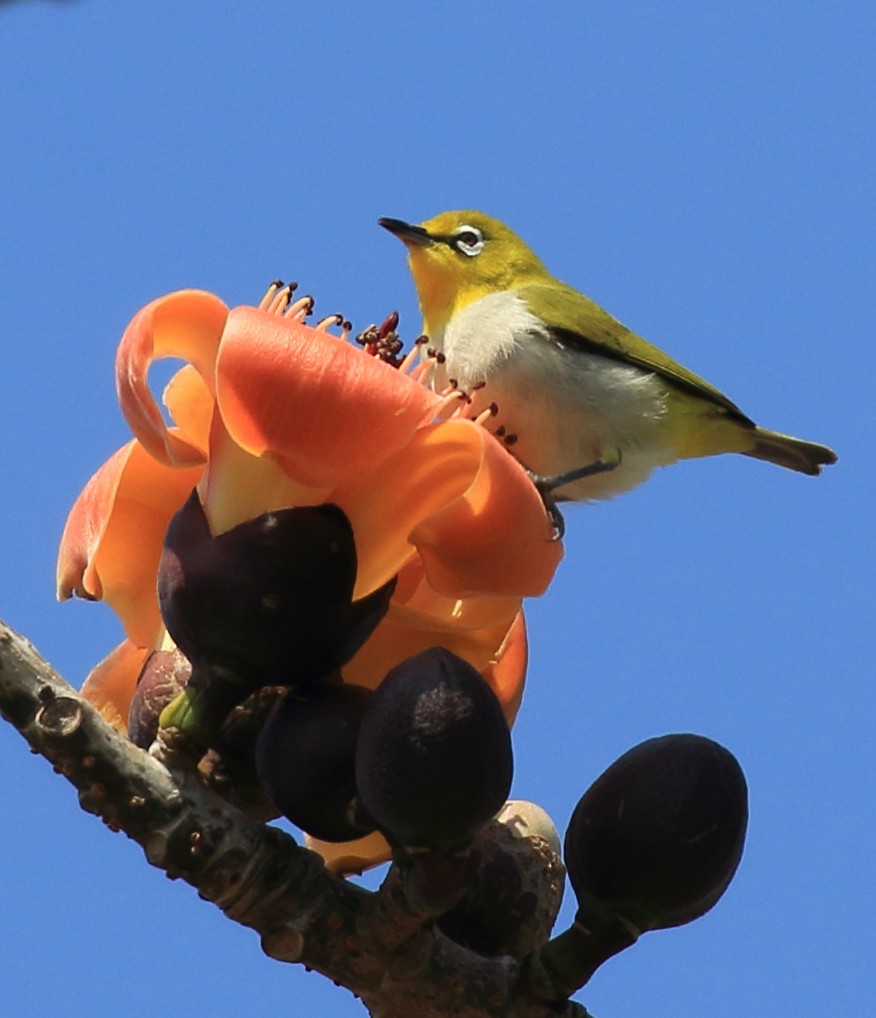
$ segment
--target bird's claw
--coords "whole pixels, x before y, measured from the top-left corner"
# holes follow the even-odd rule
[[[540,495],[550,518],[554,533],[552,541],[561,541],[565,533],[565,521],[553,493],[560,488],[585,478],[613,470],[621,463],[622,455],[620,448],[616,448],[612,457],[607,456],[578,468],[553,475],[543,475],[528,471],[529,476]]]

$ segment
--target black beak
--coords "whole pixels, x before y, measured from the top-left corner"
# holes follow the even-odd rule
[[[420,246],[428,246],[432,244],[433,240],[424,228],[393,218],[383,217],[378,220],[378,224],[396,236],[405,243]]]

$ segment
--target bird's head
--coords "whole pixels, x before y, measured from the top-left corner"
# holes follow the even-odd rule
[[[405,243],[427,333],[435,333],[443,328],[451,317],[472,302],[490,293],[516,289],[526,284],[550,278],[548,272],[531,249],[503,223],[482,213],[474,211],[449,211],[441,214],[416,226],[397,219],[382,218],[377,222]]]

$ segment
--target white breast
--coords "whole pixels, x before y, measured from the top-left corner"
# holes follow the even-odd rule
[[[584,479],[559,490],[560,497],[578,499],[609,498],[644,481],[655,466],[671,463],[676,457],[663,441],[661,423],[665,415],[666,387],[658,376],[610,358],[563,346],[551,340],[541,323],[513,291],[489,295],[469,305],[452,319],[442,335],[430,336],[431,344],[446,356],[439,387],[451,379],[473,396],[472,415],[495,402],[500,410],[488,426],[501,434],[511,451],[529,470],[553,476],[621,453],[621,464],[615,470]]]

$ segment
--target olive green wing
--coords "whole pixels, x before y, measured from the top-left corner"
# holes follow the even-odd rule
[[[719,406],[744,423],[753,425],[752,421],[725,395],[709,383],[673,360],[659,349],[631,331],[592,300],[565,284],[549,285],[536,283],[521,287],[518,294],[547,326],[552,339],[562,345],[572,346],[631,364],[661,376],[675,385]]]

